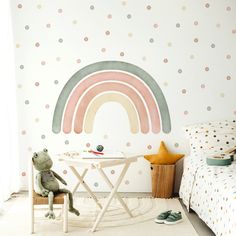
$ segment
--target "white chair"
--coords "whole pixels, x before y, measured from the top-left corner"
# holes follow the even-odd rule
[[[29,167],[29,193],[30,213],[30,232],[34,234],[35,217],[34,213],[35,209],[34,205],[48,205],[48,199],[47,197],[43,197],[37,194],[34,190],[34,168],[32,162],[32,160],[30,160]],[[62,207],[63,227],[63,232],[66,233],[68,232],[68,194],[64,193],[60,193],[56,195],[55,195],[54,199],[53,204],[59,204],[63,205]]]

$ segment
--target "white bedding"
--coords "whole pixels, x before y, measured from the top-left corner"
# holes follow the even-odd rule
[[[205,158],[197,156],[187,156],[184,161],[184,170],[180,190],[180,196],[187,207],[193,209],[199,216],[212,230],[217,236],[236,236],[236,160],[229,166],[207,166]]]

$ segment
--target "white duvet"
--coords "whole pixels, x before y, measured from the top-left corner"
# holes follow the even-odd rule
[[[180,190],[180,196],[187,207],[193,209],[199,216],[212,230],[217,236],[236,236],[236,160],[229,166],[208,166],[205,159],[198,156],[187,156],[184,161],[184,170]]]

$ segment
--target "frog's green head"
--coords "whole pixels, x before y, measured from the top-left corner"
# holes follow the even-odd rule
[[[44,150],[33,154],[32,161],[34,166],[36,170],[41,171],[50,170],[51,166],[52,168],[53,163],[49,155],[48,154],[48,150],[46,149],[42,149]]]

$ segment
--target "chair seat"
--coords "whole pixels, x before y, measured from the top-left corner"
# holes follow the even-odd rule
[[[34,191],[33,192],[33,204],[35,205],[39,205],[48,204],[48,197],[44,197],[38,194]],[[64,204],[64,199],[65,193],[59,193],[55,195],[54,198],[53,204]]]

